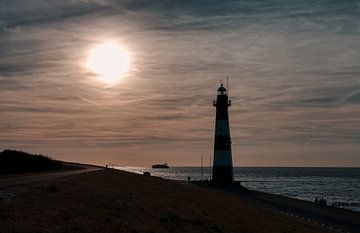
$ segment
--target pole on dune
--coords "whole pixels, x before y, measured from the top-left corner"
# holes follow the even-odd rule
[[[209,161],[210,161],[209,165],[209,169],[210,181],[212,180],[212,170],[211,172],[212,167],[211,156],[209,156]]]
[[[201,155],[201,182],[203,179],[203,158]]]

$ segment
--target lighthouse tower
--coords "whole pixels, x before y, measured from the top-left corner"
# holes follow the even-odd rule
[[[233,168],[231,147],[231,143],[229,122],[228,111],[228,107],[231,106],[231,102],[228,98],[227,89],[221,84],[217,91],[217,97],[216,101],[214,100],[213,104],[216,108],[215,138],[214,145],[214,157],[213,162],[212,177],[214,184],[219,185],[230,185],[233,181]]]

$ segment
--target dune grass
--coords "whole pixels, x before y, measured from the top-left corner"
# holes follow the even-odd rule
[[[31,154],[21,151],[13,150],[5,150],[0,153],[0,175],[7,174],[13,174],[33,172],[37,172],[53,170],[60,169],[63,162],[54,160],[49,157],[43,155],[39,155]]]
[[[212,232],[216,233],[245,232],[283,233],[300,232],[324,232],[315,226],[306,224],[292,218],[270,213],[253,203],[248,202],[240,196],[225,192],[177,182],[107,169],[61,179],[47,183],[30,186],[25,190],[17,194],[13,199],[0,201],[0,232],[114,232],[148,233],[177,232]]]

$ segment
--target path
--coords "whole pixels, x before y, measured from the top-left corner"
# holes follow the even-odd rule
[[[82,166],[86,169],[77,170],[73,170],[58,172],[49,172],[37,174],[25,174],[20,176],[3,178],[0,179],[0,189],[3,189],[14,186],[30,184],[41,182],[54,179],[59,178],[85,173],[92,172],[98,170],[102,169],[101,168],[86,166]]]

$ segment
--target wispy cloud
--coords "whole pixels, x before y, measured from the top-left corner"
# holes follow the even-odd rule
[[[283,0],[269,2],[261,0],[255,1],[156,1],[70,0],[66,1],[44,0],[20,1],[0,1],[0,132],[1,147],[26,147],[66,156],[77,151],[95,151],[99,155],[98,162],[108,159],[134,163],[126,154],[115,158],[114,153],[129,153],[148,163],[150,158],[145,159],[141,154],[151,154],[152,158],[160,158],[170,152],[169,159],[182,164],[184,154],[197,154],[193,157],[185,156],[192,164],[198,154],[211,153],[213,136],[214,110],[211,104],[218,80],[230,75],[230,93],[234,102],[230,112],[235,160],[240,166],[242,160],[251,162],[255,147],[259,154],[266,153],[267,149],[279,144],[288,155],[287,161],[290,165],[299,150],[304,147],[318,160],[327,156],[323,152],[339,154],[340,150],[324,150],[326,146],[336,145],[350,155],[356,154],[360,146],[360,109],[360,74],[358,41],[360,40],[359,5],[357,1],[336,2],[322,1],[313,2],[298,0],[290,2]],[[87,70],[84,64],[90,49],[98,43],[108,39],[116,39],[129,49],[133,61],[131,73],[116,85],[110,86],[102,83]],[[91,159],[85,155],[77,155],[79,160]],[[275,156],[273,161],[283,162],[284,158]],[[109,157],[100,157],[102,149]],[[353,159],[354,164],[360,164],[360,160]]]

